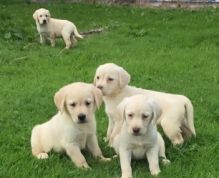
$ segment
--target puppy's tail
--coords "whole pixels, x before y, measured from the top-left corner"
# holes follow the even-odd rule
[[[83,36],[79,34],[79,32],[77,30],[76,25],[73,30],[75,37],[77,37],[83,39]]]
[[[100,27],[102,28],[91,29],[87,31],[81,32],[80,33],[81,35],[86,36],[94,34],[97,34],[102,32],[106,29],[108,28],[106,27]]]
[[[194,115],[193,106],[191,102],[188,98],[184,98],[186,99],[185,102],[185,113],[186,111],[185,115],[187,120],[188,126],[189,129],[194,136],[196,136],[196,134],[194,124]]]

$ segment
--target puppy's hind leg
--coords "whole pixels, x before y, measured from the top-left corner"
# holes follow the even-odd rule
[[[170,163],[170,161],[166,158],[165,149],[165,144],[163,139],[159,132],[158,133],[158,139],[159,151],[159,155],[162,159],[162,163],[165,165],[171,164]]]
[[[74,47],[74,45],[77,41],[77,40],[74,35],[73,33],[70,38],[71,40],[71,47]]]
[[[65,29],[63,29],[62,34],[63,39],[66,45],[66,49],[69,49],[72,45],[71,37],[71,33],[67,32],[69,31]]]
[[[179,145],[183,144],[184,140],[182,136],[180,127],[180,123],[173,123],[173,120],[175,119],[171,119],[169,116],[166,120],[166,118],[161,120],[161,125],[165,134],[166,134],[171,141],[173,145]]]
[[[180,128],[182,131],[182,135],[184,139],[187,139],[192,137],[192,133],[187,124],[184,120],[183,122],[180,127]]]
[[[44,151],[41,144],[40,135],[40,125],[38,125],[34,127],[32,131],[31,140],[32,154],[39,159],[46,159],[48,158],[48,154]]]

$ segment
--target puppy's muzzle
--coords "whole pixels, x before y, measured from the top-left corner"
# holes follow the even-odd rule
[[[98,85],[97,88],[101,90],[103,89],[103,86],[102,85]]]
[[[48,23],[47,22],[44,18],[43,23],[44,24]]]
[[[81,123],[86,123],[87,122],[86,115],[82,113],[81,112],[78,116],[78,122]]]
[[[136,127],[132,129],[133,133],[135,136],[140,135],[140,128]]]

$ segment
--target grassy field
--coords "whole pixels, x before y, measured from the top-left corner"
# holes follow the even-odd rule
[[[53,95],[61,87],[66,84],[77,81],[92,82],[95,71],[98,65],[108,62],[114,62],[124,67],[132,76],[131,85],[155,90],[182,94],[187,96],[193,101],[195,112],[195,125],[197,132],[197,137],[190,140],[180,147],[174,148],[165,136],[167,151],[167,155],[173,164],[166,167],[161,166],[162,173],[157,177],[164,178],[214,178],[219,177],[218,167],[219,163],[219,141],[218,137],[219,123],[219,9],[208,9],[197,11],[184,10],[144,9],[101,6],[102,5],[74,4],[9,4],[0,6],[0,119],[0,177],[7,178],[73,177],[78,178],[86,177],[91,178],[115,178],[120,176],[120,168],[118,158],[108,163],[103,163],[92,158],[90,154],[85,152],[87,160],[92,169],[88,171],[77,169],[68,157],[63,154],[51,153],[48,160],[38,160],[31,155],[30,140],[31,130],[35,124],[45,122],[57,112],[53,102]],[[48,8],[53,16],[70,20],[74,22],[80,31],[85,31],[96,27],[107,26],[107,30],[98,35],[92,35],[78,42],[74,49],[61,51],[65,43],[60,39],[55,48],[45,45],[40,45],[32,14],[39,7]],[[103,140],[106,133],[107,119],[103,107],[97,112],[98,136],[99,142],[104,154],[111,157],[114,153]],[[147,161],[132,161],[134,178],[150,177]]]

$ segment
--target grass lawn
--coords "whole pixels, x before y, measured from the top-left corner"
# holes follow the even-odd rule
[[[63,154],[51,153],[48,160],[38,160],[31,155],[30,140],[31,131],[34,125],[46,121],[57,112],[53,100],[53,94],[64,85],[76,81],[92,82],[95,71],[98,65],[108,62],[114,62],[124,67],[132,76],[131,85],[156,90],[187,95],[194,104],[195,114],[195,125],[198,137],[189,140],[182,147],[174,148],[165,136],[167,155],[173,164],[166,167],[161,166],[162,173],[157,177],[166,178],[215,178],[219,176],[219,141],[218,136],[219,126],[218,122],[219,118],[219,9],[208,9],[196,11],[177,9],[172,10],[156,9],[140,9],[128,7],[113,7],[97,5],[81,4],[9,4],[0,6],[0,129],[0,178],[39,178],[43,177],[108,178],[120,177],[121,173],[118,158],[108,163],[103,163],[92,158],[90,154],[85,151],[86,158],[92,170],[86,171],[77,169],[68,157]],[[32,17],[34,10],[41,7],[48,8],[53,16],[73,21],[80,31],[108,25],[109,29],[98,35],[92,35],[78,42],[75,48],[60,52],[64,46],[64,42],[60,39],[54,49],[48,45],[40,45],[34,21]],[[114,153],[103,140],[107,127],[107,118],[103,107],[97,112],[98,138],[104,155],[112,157]],[[150,177],[147,161],[142,161],[133,161],[132,165],[134,178]]]

